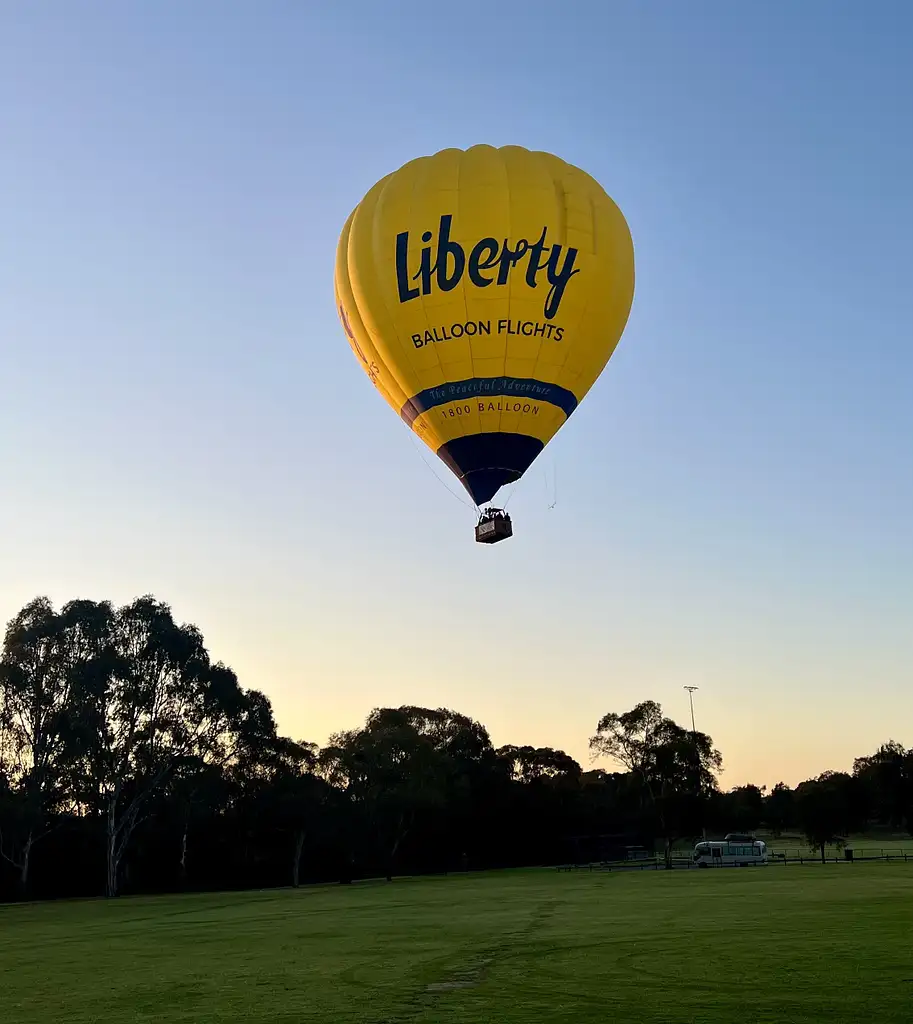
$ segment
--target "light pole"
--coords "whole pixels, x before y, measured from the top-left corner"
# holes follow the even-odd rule
[[[686,685],[683,688],[689,692],[689,700],[692,723],[692,731],[693,737],[696,732],[694,715],[693,700],[693,692],[700,688],[699,687]]]
[[[693,704],[693,692],[700,688],[696,686],[686,685],[683,688],[687,690],[689,694],[689,701],[692,723],[692,742],[695,747],[695,756],[696,754],[696,733]],[[702,826],[702,839],[706,841],[706,826]],[[698,783],[698,790],[700,793],[700,783]]]

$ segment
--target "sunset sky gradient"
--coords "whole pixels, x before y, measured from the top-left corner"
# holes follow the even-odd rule
[[[79,4],[0,3],[0,616],[5,622],[32,596],[128,599],[151,591],[203,630],[212,654],[271,697],[283,732],[320,742],[383,704],[445,705],[484,721],[495,741],[560,746],[589,766],[587,741],[601,715],[652,697],[683,724],[689,718],[686,685],[697,685],[695,716],[724,754],[723,784],[792,782],[851,762],[889,738],[913,745],[913,70],[913,4],[898,2],[590,2],[234,4],[205,0],[116,5],[87,0]],[[510,498],[516,537],[491,548],[472,543],[473,516],[455,482],[374,393],[349,350],[334,312],[332,276],[337,235],[348,213],[375,180],[415,156],[478,141],[552,150],[599,178],[627,216],[636,245],[637,289],[630,324],[605,374]]]

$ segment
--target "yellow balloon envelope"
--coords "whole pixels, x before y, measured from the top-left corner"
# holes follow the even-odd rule
[[[621,211],[591,176],[553,155],[513,146],[498,148],[482,145],[465,150],[449,149],[410,162],[375,184],[348,218],[338,244],[335,273],[336,303],[350,345],[384,399],[459,478],[477,506],[490,501],[501,487],[519,479],[587,393],[615,350],[628,318],[634,294],[634,256],[631,235]]]

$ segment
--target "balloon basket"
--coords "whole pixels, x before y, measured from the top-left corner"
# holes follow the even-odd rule
[[[512,525],[510,517],[504,510],[490,508],[481,512],[479,521],[475,529],[475,538],[478,543],[493,544],[512,536]]]

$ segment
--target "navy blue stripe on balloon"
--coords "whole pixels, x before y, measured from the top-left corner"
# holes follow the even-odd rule
[[[426,389],[406,401],[401,410],[401,418],[411,426],[417,417],[430,409],[456,401],[492,397],[514,397],[528,401],[546,402],[562,409],[569,418],[579,403],[576,396],[570,391],[557,385],[529,378],[498,376],[499,377],[473,378],[456,382],[450,382]]]

